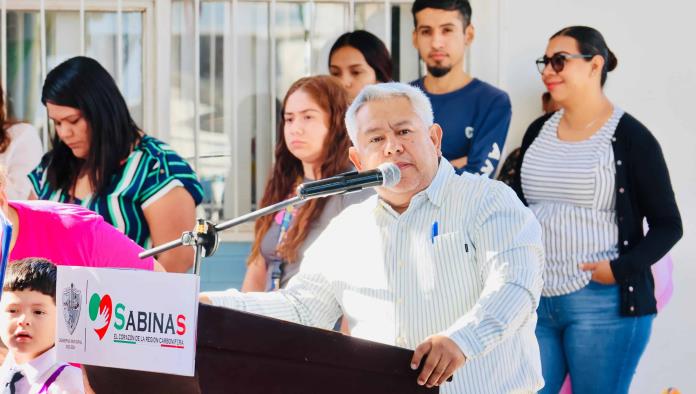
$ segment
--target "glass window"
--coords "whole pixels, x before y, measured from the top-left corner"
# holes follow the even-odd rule
[[[391,33],[386,32],[386,19],[384,2],[378,3],[356,3],[355,8],[355,29],[367,30],[378,36],[387,46],[392,56],[394,67],[394,80],[408,82],[419,78],[419,63],[418,54],[412,44],[411,37],[413,29],[413,21],[411,13],[411,4],[393,4],[390,8]],[[387,42],[390,37],[392,42]]]
[[[276,71],[276,95],[281,102],[287,90],[297,79],[310,74],[311,43],[309,41],[310,33],[309,29],[310,25],[309,5],[301,3],[277,3],[276,8],[274,32],[276,41]]]
[[[367,30],[374,34],[386,43],[388,36],[385,23],[385,9],[384,2],[377,3],[355,3],[355,9],[354,22],[356,30]]]
[[[120,69],[117,64],[119,58],[118,54],[119,50],[117,12],[85,12],[85,55],[98,60],[109,72],[119,84],[120,89],[128,105],[130,112],[137,124],[143,126],[143,50],[142,43],[143,39],[142,12],[122,12],[122,32],[120,56],[121,64]],[[75,28],[79,30],[79,19]],[[75,40],[78,46],[80,40]]]
[[[41,90],[43,83],[41,73],[40,19],[38,12],[24,11],[7,11],[7,85],[5,89],[7,96],[7,108],[9,116],[16,119],[32,123],[38,126],[43,124],[41,117],[45,114],[40,99]]]
[[[199,46],[200,50],[200,97],[200,127],[203,132],[223,134],[223,70],[224,20],[226,8],[224,2],[201,2]]]
[[[78,11],[48,11],[45,13],[46,17],[47,60],[47,70],[50,70],[62,62],[73,56],[80,53],[80,40],[66,40],[65,37],[80,37],[80,16]]]
[[[192,0],[172,1],[171,8],[171,52],[170,67],[171,79],[169,107],[170,121],[169,142],[172,146],[181,156],[193,161],[194,155],[194,106],[195,94],[194,87],[194,51],[195,41],[193,20],[194,12]]]
[[[249,197],[252,205],[250,208],[256,207],[262,195],[271,166],[276,135],[275,126],[272,122],[274,112],[277,120],[280,103],[271,92],[270,74],[270,50],[271,44],[269,36],[269,4],[255,2],[239,2],[237,14],[245,16],[238,19],[237,38],[237,72],[237,90],[235,88],[237,112],[237,129],[242,133],[248,133],[249,146],[242,148],[251,153],[249,170],[251,191]],[[234,193],[231,182],[228,183],[227,193]]]
[[[230,162],[232,150],[230,137],[233,119],[231,115],[230,94],[226,89],[230,72],[225,70],[225,55],[229,50],[230,38],[228,27],[231,4],[220,0],[201,2],[199,25],[200,36],[199,41],[200,54],[199,63],[200,80],[199,85],[199,158],[197,171],[206,195],[203,207],[208,217],[216,220],[221,217],[224,180],[230,170]],[[248,185],[244,188],[248,191]]]
[[[414,80],[423,75],[420,66],[419,56],[417,51],[413,46],[411,38],[414,27],[413,18],[411,12],[411,4],[400,4],[392,7],[392,41],[390,50],[394,59],[395,71],[395,75],[400,81],[409,82]]]
[[[331,46],[340,35],[349,30],[349,9],[348,4],[326,3],[314,3],[314,16],[312,19],[312,57],[313,63],[312,74],[328,74],[328,57]]]
[[[43,84],[41,65],[40,13],[36,11],[11,11],[7,12],[8,27],[7,32],[7,79],[8,109],[11,116],[32,123],[38,127],[43,125],[41,117],[46,114],[39,98]],[[142,124],[143,71],[142,58],[142,12],[125,12],[123,16],[123,62],[121,84],[121,90],[137,123]],[[46,62],[48,71],[66,59],[80,54],[80,39],[65,39],[65,37],[79,37],[80,32],[79,11],[51,11],[46,11]],[[86,55],[96,58],[112,75],[116,77],[116,12],[86,12]]]

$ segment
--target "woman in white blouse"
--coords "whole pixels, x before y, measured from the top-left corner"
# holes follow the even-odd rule
[[[0,164],[7,172],[5,189],[8,198],[12,200],[28,198],[32,189],[31,183],[27,176],[39,163],[42,156],[42,145],[36,129],[29,124],[16,122],[7,118],[2,88],[0,87]]]

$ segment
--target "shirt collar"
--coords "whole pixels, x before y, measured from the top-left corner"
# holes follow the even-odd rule
[[[36,358],[24,364],[16,365],[15,369],[20,369],[27,380],[29,384],[35,384],[39,378],[47,372],[56,362],[56,351],[54,346]],[[12,357],[11,356],[8,352],[8,357]],[[14,365],[14,360],[12,362]]]
[[[438,208],[442,206],[445,192],[445,187],[449,179],[456,175],[454,168],[449,161],[443,158],[440,158],[438,168],[434,177],[429,186],[424,190],[413,196],[409,205],[409,209],[419,204],[421,199],[425,198]],[[387,212],[392,216],[397,217],[399,216],[388,204],[380,198],[378,198],[378,203],[375,209],[377,210],[381,209]]]
[[[449,179],[456,175],[454,168],[449,161],[441,157],[439,160],[439,164],[438,169],[431,183],[424,191],[429,200],[437,207],[441,207],[444,197],[446,184],[448,183]]]

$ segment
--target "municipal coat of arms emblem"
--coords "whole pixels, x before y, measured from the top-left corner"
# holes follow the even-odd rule
[[[81,291],[75,287],[72,282],[69,287],[66,287],[63,291],[63,297],[62,301],[63,307],[63,314],[68,331],[72,335],[77,325],[80,316],[81,306]]]

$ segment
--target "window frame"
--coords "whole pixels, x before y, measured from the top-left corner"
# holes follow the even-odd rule
[[[80,45],[81,51],[80,55],[84,54],[85,48],[85,11],[117,12],[117,47],[123,48],[122,37],[122,12],[141,12],[143,16],[143,42],[142,89],[143,123],[142,127],[146,130],[155,130],[158,120],[153,117],[155,102],[159,102],[162,98],[155,98],[156,85],[153,77],[157,75],[152,37],[155,32],[155,0],[120,0],[116,1],[98,0],[3,0],[0,4],[0,27],[2,31],[0,35],[0,82],[5,89],[7,85],[7,11],[18,11],[39,12],[40,24],[41,80],[45,79],[47,73],[46,64],[47,53],[46,24],[46,11],[76,11],[80,13]],[[42,139],[45,151],[48,147],[48,120],[47,115],[42,117]],[[121,62],[122,51],[117,51],[117,65],[119,69],[115,78],[121,88],[122,60]],[[4,98],[6,101],[7,93],[4,88]]]

